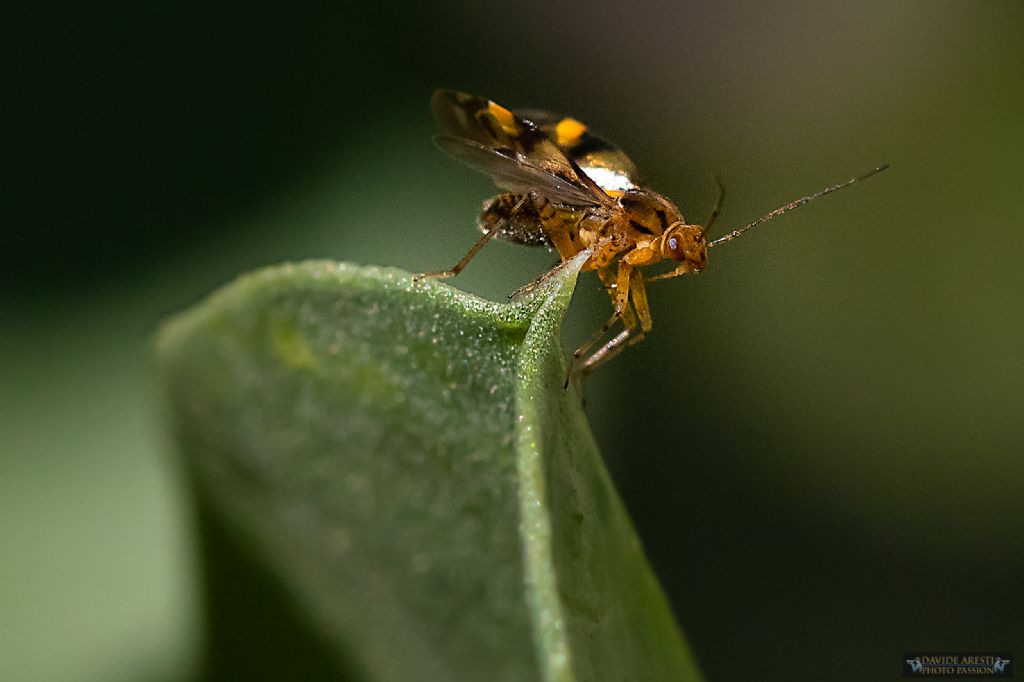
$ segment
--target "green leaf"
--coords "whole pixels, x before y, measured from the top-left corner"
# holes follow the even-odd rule
[[[201,535],[207,614],[206,672],[210,678],[402,680],[696,680],[700,677],[599,456],[575,390],[563,391],[564,365],[558,332],[582,261],[575,260],[513,303],[490,303],[434,281],[414,283],[406,272],[325,262],[278,266],[245,276],[166,324],[158,337],[158,354],[171,423],[194,494]]]

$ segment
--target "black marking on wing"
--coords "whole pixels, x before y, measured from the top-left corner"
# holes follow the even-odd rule
[[[588,168],[604,168],[617,173],[630,180],[633,185],[640,185],[640,176],[636,165],[629,156],[614,144],[594,133],[588,127],[577,137],[566,143],[560,142],[557,132],[557,125],[567,117],[562,115],[542,110],[515,110],[518,116],[533,123],[548,136],[551,141],[559,147],[567,157],[586,172]]]
[[[503,107],[485,98],[456,91],[438,90],[433,95],[431,104],[434,115],[444,134],[468,139],[486,146],[507,147],[527,156],[549,141],[546,133],[534,125],[516,118]],[[506,112],[511,116],[513,125],[507,130],[492,112],[492,108],[499,112]]]
[[[610,143],[587,130],[573,145],[565,147],[565,149],[571,151],[573,158],[584,158],[592,154],[616,151],[621,151]]]

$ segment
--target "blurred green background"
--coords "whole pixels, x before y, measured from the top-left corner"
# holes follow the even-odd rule
[[[785,217],[711,254],[708,272],[651,287],[655,332],[586,383],[587,406],[597,438],[699,660],[711,680],[896,679],[904,650],[1024,651],[1024,358],[1024,266],[1024,7],[1013,2],[725,3],[462,3],[445,0],[416,4],[98,4],[6,9],[0,169],[0,660],[5,680],[181,680],[190,673],[200,638],[194,555],[182,482],[161,429],[147,345],[158,321],[244,270],[288,259],[328,257],[423,271],[452,264],[475,239],[474,217],[490,183],[432,148],[428,97],[437,86],[459,87],[514,107],[543,107],[576,115],[629,151],[651,184],[698,221],[709,212],[717,172],[728,189],[720,233],[797,197],[889,161],[891,171]],[[533,278],[554,261],[545,251],[496,243],[457,280],[457,286],[496,299]],[[565,343],[573,345],[606,317],[608,302],[592,276],[581,280]]]

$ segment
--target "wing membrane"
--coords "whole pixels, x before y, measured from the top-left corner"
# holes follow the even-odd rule
[[[446,135],[434,137],[434,142],[440,149],[458,160],[491,177],[497,186],[508,191],[523,194],[534,191],[555,203],[584,206],[602,203],[588,189],[577,186],[563,177],[534,166],[510,150],[495,149],[468,139]]]
[[[533,191],[555,202],[576,205],[595,205],[611,203],[611,199],[535,124],[519,117],[493,101],[459,92],[440,90],[433,95],[432,106],[436,118],[445,134],[435,138],[436,144],[444,151],[474,168],[491,176],[500,188],[522,193]]]

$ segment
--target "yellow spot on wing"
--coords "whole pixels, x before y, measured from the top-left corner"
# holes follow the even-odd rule
[[[577,120],[567,116],[558,122],[555,129],[557,144],[565,146],[572,145],[581,137],[586,130],[586,125]]]
[[[498,122],[507,134],[511,135],[515,135],[518,131],[515,121],[515,118],[512,112],[492,101],[488,101],[488,111]]]

